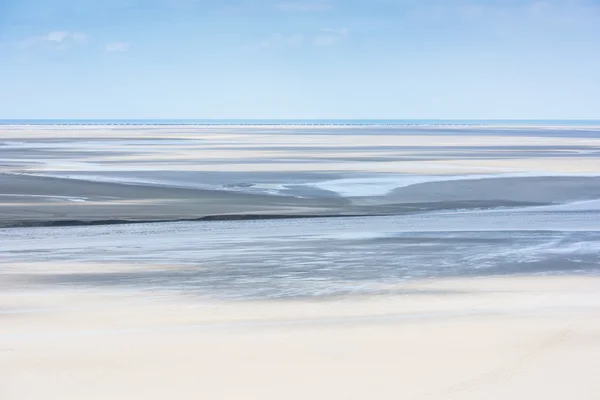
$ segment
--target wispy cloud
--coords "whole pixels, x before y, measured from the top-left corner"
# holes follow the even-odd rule
[[[106,45],[105,50],[106,52],[111,53],[121,52],[125,52],[129,51],[131,45],[127,42],[114,42],[116,43],[111,43]]]
[[[343,40],[348,36],[350,30],[343,28],[345,29],[322,29],[318,34],[314,36],[313,41],[314,46],[322,46],[320,47],[330,46],[334,45]]]
[[[304,35],[300,34],[284,35],[280,33],[276,33],[261,42],[258,47],[261,48],[272,48],[291,47],[295,47],[302,46],[305,41]]]
[[[60,31],[52,31],[43,35],[30,38],[23,40],[18,44],[22,47],[30,47],[38,45],[49,45],[58,49],[63,49],[72,45],[79,45],[87,43],[89,37],[85,34],[80,32]]]
[[[87,41],[87,35],[79,32],[57,31],[53,31],[39,38],[45,41],[52,42],[62,43],[70,41],[77,43],[83,43]]]
[[[336,29],[326,28],[314,33],[307,33],[301,34],[299,33],[286,35],[279,33],[275,33],[262,41],[257,45],[249,46],[245,49],[272,49],[297,48],[309,46],[322,47],[333,46],[346,39],[349,34],[349,30],[345,28],[341,29]]]
[[[600,18],[600,4],[597,2],[575,1],[555,1],[550,0],[546,1],[534,1],[526,6],[523,11],[527,16],[539,19],[544,19],[554,23],[569,23],[588,22],[597,23]]]
[[[600,4],[584,0],[547,0],[511,2],[487,2],[473,0],[456,3],[436,1],[429,3],[420,4],[412,9],[413,16],[437,20],[444,19],[462,19],[470,21],[511,22],[516,23],[534,21],[550,24],[562,25],[566,23],[589,22],[596,22],[600,17]]]
[[[326,11],[332,9],[331,4],[325,2],[319,1],[315,2],[305,1],[302,2],[298,1],[296,2],[283,2],[276,5],[276,8],[282,11],[289,12],[319,12]]]
[[[70,33],[69,32],[61,31],[54,31],[56,32],[51,32],[41,37],[42,40],[56,42],[60,43],[62,42],[69,37]]]

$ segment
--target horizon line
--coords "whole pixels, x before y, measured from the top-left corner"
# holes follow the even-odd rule
[[[588,118],[489,118],[0,118],[1,123],[9,122],[28,121],[34,122],[37,121],[125,121],[180,121],[235,122],[250,121],[254,122],[275,121],[299,121],[330,122],[334,121],[363,122],[371,121],[376,122],[386,121],[393,122],[453,121],[459,122],[463,121],[482,122],[538,122],[600,122],[600,118],[596,119]]]

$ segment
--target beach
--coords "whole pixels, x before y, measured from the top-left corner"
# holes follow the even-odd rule
[[[0,125],[0,399],[200,399],[367,399],[379,397],[409,399],[597,399],[600,362],[600,129],[596,126],[352,126],[51,125]]]
[[[161,299],[129,293],[40,293],[20,299],[4,294],[0,298],[2,308],[0,342],[0,391],[3,399],[149,398],[277,399],[397,397],[411,399],[447,399],[562,398],[595,399],[600,388],[596,377],[600,364],[600,303],[598,278],[526,277],[424,281],[400,286],[404,294],[309,301],[232,303],[226,304],[200,303],[191,299]],[[32,308],[10,314],[10,302]],[[41,304],[49,310],[35,309]]]

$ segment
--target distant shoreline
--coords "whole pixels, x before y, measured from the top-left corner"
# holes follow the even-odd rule
[[[448,120],[444,119],[436,120],[409,120],[339,120],[335,119],[329,120],[247,120],[243,119],[221,120],[173,119],[156,120],[144,119],[15,119],[0,119],[0,126],[34,126],[38,127],[51,126],[91,126],[95,127],[112,126],[133,126],[137,127],[150,126],[175,126],[236,127],[366,127],[481,127],[554,127],[558,126],[589,127],[600,127],[600,120],[475,120]]]

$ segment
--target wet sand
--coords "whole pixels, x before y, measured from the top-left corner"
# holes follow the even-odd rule
[[[377,397],[412,399],[504,399],[508,398],[595,399],[600,389],[596,374],[600,368],[600,280],[592,277],[523,277],[421,281],[398,286],[405,293],[394,296],[341,297],[328,300],[200,303],[188,298],[105,290],[73,291],[65,289],[23,294],[7,292],[0,293],[0,395],[7,400],[39,398],[51,399],[161,399],[165,397],[227,399],[363,399]],[[92,271],[105,266],[87,266]]]
[[[289,197],[239,193],[223,191],[121,184],[30,176],[8,175],[0,175],[1,186],[0,207],[0,227],[21,226],[40,226],[61,222],[69,224],[97,222],[98,223],[122,222],[191,220],[209,217],[235,218],[242,219],[246,216],[258,215],[265,218],[278,216],[307,216],[330,215],[342,212],[341,206],[347,202],[341,199],[299,200]]]
[[[369,196],[366,188],[367,195],[342,197],[334,194],[309,197],[279,196],[232,191],[153,186],[140,184],[135,185],[21,175],[0,175],[0,227],[64,225],[165,221],[222,220],[340,216],[395,215],[418,212],[460,209],[478,209],[506,207],[538,206],[598,199],[600,195],[600,177],[519,177],[484,179],[464,177],[459,180],[422,183],[396,189],[385,195]]]
[[[393,215],[425,211],[547,205],[600,198],[600,132],[595,128],[531,127],[527,129],[483,127],[235,127],[181,126],[2,126],[0,130],[0,227],[62,225],[215,219],[234,219],[358,215]]]

